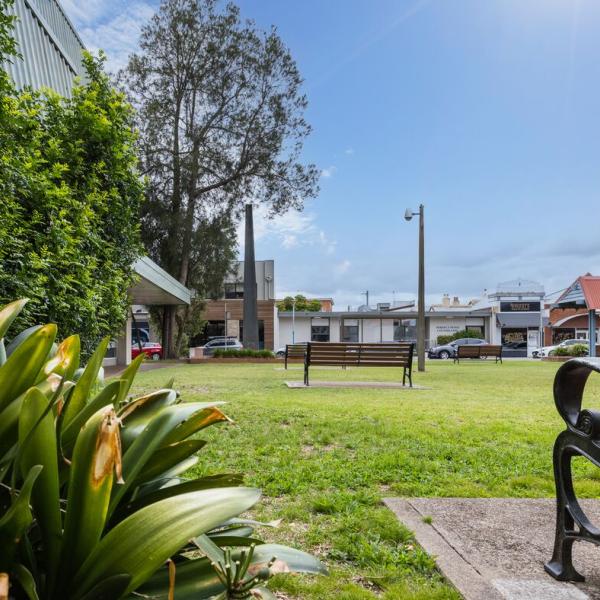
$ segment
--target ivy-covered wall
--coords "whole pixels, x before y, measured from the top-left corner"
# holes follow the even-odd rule
[[[31,299],[21,319],[21,326],[50,321],[57,323],[63,336],[80,332],[84,349],[89,349],[104,335],[118,333],[128,311],[127,289],[134,279],[132,264],[142,251],[139,230],[139,211],[143,196],[143,182],[137,170],[132,110],[122,95],[113,89],[103,70],[102,59],[87,55],[84,60],[89,84],[76,87],[71,99],[62,98],[50,90],[40,93],[29,90],[17,91],[4,71],[0,71],[0,305],[24,296]],[[12,22],[6,11],[8,0],[0,0],[0,63],[14,54],[15,48],[11,34]]]

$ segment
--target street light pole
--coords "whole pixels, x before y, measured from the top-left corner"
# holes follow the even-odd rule
[[[417,331],[417,347],[418,371],[422,372],[425,371],[425,279],[424,252],[424,205],[420,204],[418,212],[414,212],[408,208],[405,213],[405,220],[410,221],[413,216],[419,215],[419,262],[418,285],[418,308]]]
[[[292,344],[295,344],[295,312],[296,300],[294,297],[292,304]]]

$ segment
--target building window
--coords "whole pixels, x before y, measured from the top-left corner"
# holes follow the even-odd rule
[[[503,328],[501,331],[501,340],[503,348],[514,350],[520,350],[527,349],[527,328]]]
[[[344,342],[357,343],[359,340],[359,329],[358,320],[344,320],[343,323],[341,335],[341,341]]]
[[[416,324],[416,319],[404,319],[402,320],[394,320],[394,341],[415,341],[417,337]]]
[[[466,325],[465,329],[468,331],[476,333],[480,338],[483,338],[484,334],[484,330],[483,326],[477,325]]]
[[[329,319],[323,318],[313,318],[311,322],[311,341],[320,342],[330,342],[330,326]]]
[[[552,344],[557,345],[566,340],[575,338],[575,328],[560,328],[552,330]]]
[[[225,299],[243,299],[244,295],[244,284],[240,282],[233,283],[224,283],[224,295]]]

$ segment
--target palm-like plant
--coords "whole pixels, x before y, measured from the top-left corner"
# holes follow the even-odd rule
[[[27,301],[19,300],[0,309],[0,600],[5,596],[45,600],[90,600],[127,598],[186,599],[272,597],[264,584],[273,573],[293,571],[324,573],[323,564],[308,554],[278,545],[264,544],[252,534],[257,523],[237,517],[258,502],[260,491],[242,486],[239,474],[221,474],[190,480],[180,478],[198,459],[196,455],[206,442],[191,437],[206,427],[228,420],[216,402],[182,402],[171,381],[162,389],[135,399],[127,397],[143,356],[139,357],[116,379],[104,384],[98,378],[109,339],[103,340],[84,368],[80,368],[79,338],[73,335],[56,345],[56,327],[52,324],[31,328],[15,336],[6,347],[2,338]]]

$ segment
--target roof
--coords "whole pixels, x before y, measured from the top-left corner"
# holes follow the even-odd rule
[[[138,281],[132,285],[129,291],[133,304],[150,305],[189,305],[191,301],[191,291],[170,275],[149,258],[144,256],[137,260],[134,266],[134,271],[139,277]]]
[[[314,312],[310,311],[279,311],[278,316],[285,318],[301,318],[305,317],[324,318],[365,319],[394,319],[398,320],[405,319],[415,319],[419,316],[417,310],[397,312],[387,310],[363,312],[353,311],[333,311],[329,312],[319,311]],[[467,310],[461,311],[447,311],[425,312],[426,318],[466,316],[480,317],[491,314],[491,309],[485,310],[481,309],[477,311]]]
[[[539,283],[534,281],[517,278],[518,279],[500,283],[497,286],[496,292],[489,294],[489,297],[497,299],[504,297],[545,297],[544,287]]]
[[[590,310],[600,310],[600,276],[594,276],[587,274],[578,278],[559,298],[553,306],[565,308],[569,307],[578,308],[584,307]]]

